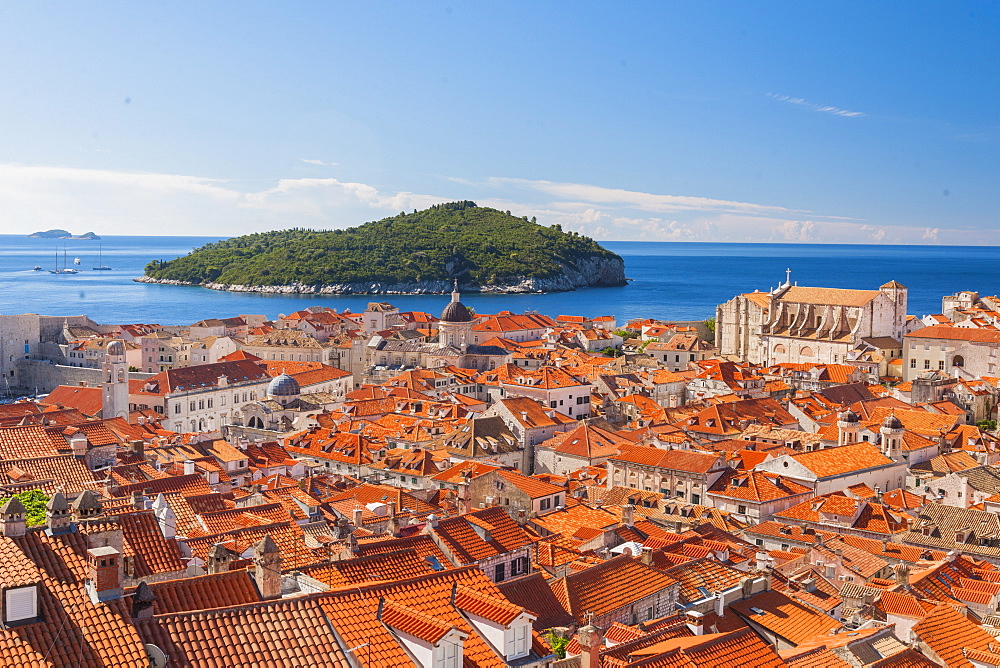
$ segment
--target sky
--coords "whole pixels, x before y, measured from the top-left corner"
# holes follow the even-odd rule
[[[74,233],[226,236],[286,227],[342,228],[451,200],[471,200],[605,240],[1000,245],[1000,5],[994,2],[523,2],[172,2],[0,3],[0,235],[62,227]]]

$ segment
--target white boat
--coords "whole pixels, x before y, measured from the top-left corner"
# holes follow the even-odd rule
[[[49,273],[54,274],[76,274],[80,272],[76,269],[70,268],[66,266],[66,252],[64,248],[63,261],[63,268],[59,268],[59,255],[57,250],[56,255],[56,268],[52,270],[49,270]]]
[[[102,244],[99,248],[99,266],[93,267],[93,270],[108,271],[112,270],[112,268],[103,264],[102,257],[103,257]]]
[[[81,262],[80,258],[75,258],[74,261],[74,265],[80,265],[81,263]]]

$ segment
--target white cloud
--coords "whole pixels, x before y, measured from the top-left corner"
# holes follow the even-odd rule
[[[883,228],[877,228],[866,224],[859,227],[859,231],[868,235],[869,239],[876,243],[880,243],[886,239],[887,231]]]
[[[776,234],[774,240],[780,242],[803,243],[812,243],[816,241],[816,224],[812,221],[787,220],[776,226],[775,230]]]
[[[331,178],[283,178],[255,188],[244,183],[188,175],[135,173],[120,171],[0,163],[0,233],[17,234],[57,227],[77,232],[94,231],[99,234],[198,235],[232,235],[297,226],[325,229],[346,227],[449,200],[468,199],[520,216],[535,217],[543,225],[558,225],[603,240],[826,243],[885,243],[916,244],[938,243],[944,234],[950,244],[978,245],[995,243],[998,231],[874,225],[853,219],[810,213],[807,219],[794,209],[725,200],[638,192],[590,185],[506,178],[460,184],[457,179],[442,180],[444,194],[432,195]]]
[[[783,207],[689,196],[655,194],[584,184],[551,182],[552,181],[494,177],[488,180],[488,184],[499,186],[508,185],[541,192],[563,199],[577,200],[592,204],[608,204],[624,206],[651,212],[663,213],[674,211],[739,211],[747,213],[771,213],[792,211]]]
[[[862,117],[866,115],[862,112],[852,111],[828,105],[822,105],[814,103],[802,98],[793,97],[769,92],[767,96],[778,101],[806,107],[818,112],[827,113],[843,117]]]
[[[326,162],[318,159],[314,159],[300,158],[301,162],[313,165],[322,166],[339,166],[339,163],[333,162]]]

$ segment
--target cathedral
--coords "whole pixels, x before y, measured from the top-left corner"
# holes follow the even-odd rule
[[[370,367],[381,367],[396,371],[419,367],[430,368],[453,366],[467,369],[488,370],[501,366],[510,360],[510,353],[501,347],[471,344],[476,317],[470,309],[462,303],[456,280],[450,303],[444,308],[437,324],[438,341],[429,343],[410,340],[391,340],[376,336],[370,343]]]
[[[732,355],[756,364],[765,366],[782,363],[844,364],[852,362],[867,351],[902,349],[901,339],[906,332],[907,289],[896,281],[890,281],[876,290],[863,290],[805,287],[791,284],[790,276],[773,291],[740,294],[716,308],[715,344],[722,355]]]

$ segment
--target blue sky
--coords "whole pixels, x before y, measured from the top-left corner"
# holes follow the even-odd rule
[[[0,19],[0,234],[55,227],[109,234],[233,234],[292,226],[345,227],[450,199],[470,199],[604,239],[794,242],[1000,244],[1000,4],[935,2],[463,3],[408,2],[214,3],[51,3],[4,3]]]

